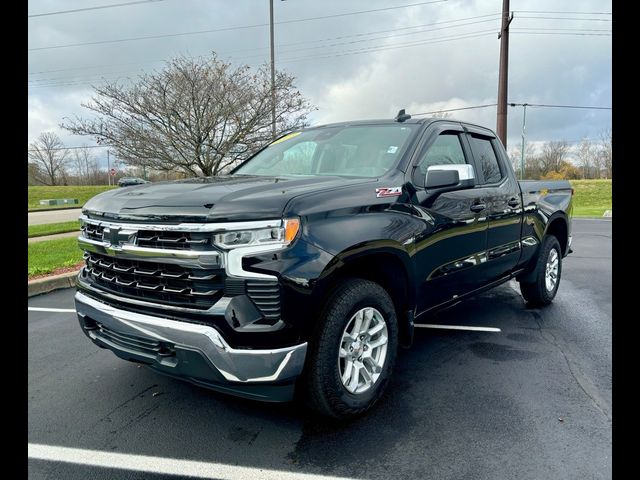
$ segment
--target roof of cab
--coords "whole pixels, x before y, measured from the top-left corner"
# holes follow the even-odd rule
[[[321,128],[338,127],[365,125],[391,125],[414,124],[422,124],[424,125],[439,121],[458,123],[465,127],[475,130],[479,133],[495,136],[495,134],[490,128],[476,124],[451,118],[426,117],[422,118],[411,118],[401,122],[394,119],[380,119],[356,120],[332,123],[310,126],[301,130]]]
[[[369,125],[392,124],[420,124],[429,123],[434,120],[439,120],[435,118],[427,117],[429,118],[411,118],[406,120],[402,122],[399,122],[393,119],[378,119],[356,120],[316,125],[307,128],[320,128],[341,126],[362,125]]]

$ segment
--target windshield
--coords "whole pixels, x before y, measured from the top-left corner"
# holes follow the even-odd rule
[[[394,125],[368,125],[327,127],[296,132],[287,135],[275,141],[232,173],[234,174],[276,176],[289,175],[312,176],[334,175],[343,176],[374,177],[385,175],[405,151],[410,135],[418,125],[412,124],[408,125],[396,124]]]

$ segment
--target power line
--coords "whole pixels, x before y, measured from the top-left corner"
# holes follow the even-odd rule
[[[513,30],[530,31],[530,30],[539,31],[568,31],[589,32],[607,32],[611,34],[612,30],[598,29],[574,28],[556,28],[534,27],[519,27]]]
[[[345,50],[332,55],[312,55],[290,58],[285,58],[276,62],[280,64],[293,61],[330,58],[387,50],[444,42],[493,34],[495,30],[484,30],[452,35],[445,37],[427,39],[414,42],[386,45],[374,45],[364,48],[352,50]],[[74,81],[61,83],[52,81],[52,83],[41,85],[35,85],[31,84],[28,88],[38,88],[56,86],[79,85],[87,85],[86,80],[77,82]],[[103,75],[96,79],[99,80],[106,77]],[[290,50],[282,53],[290,53],[294,52]],[[107,77],[113,77],[114,74],[108,74]],[[244,57],[239,59],[240,60],[252,57]],[[72,77],[68,80],[74,80]],[[116,76],[122,77],[121,74]],[[59,80],[66,80],[62,78]]]
[[[28,15],[28,18],[40,17],[73,13],[89,11],[114,8],[133,5],[149,3],[154,3],[159,2],[165,0],[139,0],[137,1],[127,2],[125,3],[113,4],[91,7],[67,10],[58,11],[36,14]]]
[[[36,51],[74,47],[118,43],[143,40],[165,38],[228,31],[261,27],[268,26],[268,22],[259,24],[246,25],[231,27],[227,27],[215,29],[156,35],[97,41],[31,48],[27,51]],[[390,7],[349,12],[320,16],[274,22],[276,24],[286,24],[349,16],[393,10],[431,4],[447,2],[449,0],[431,0],[429,1]]]
[[[451,28],[493,21],[498,18],[483,20],[476,22],[468,22],[469,20],[484,19],[488,17],[496,17],[501,14],[498,13],[468,17],[404,27],[400,27],[392,29],[379,30],[317,39],[277,44],[276,47],[285,47],[316,43],[324,41],[339,40],[350,38],[356,38],[380,34],[447,24],[446,26],[438,29],[424,29],[419,31],[400,34],[393,36],[402,36],[428,32],[442,29]],[[165,61],[162,59],[146,62],[129,62],[88,66],[82,67],[75,67],[60,69],[45,70],[29,73],[29,76],[77,70],[115,67],[127,65],[137,65],[157,63]],[[242,52],[250,52],[262,50],[266,50],[266,47],[246,49],[218,53],[221,56]],[[69,77],[56,77],[61,80],[66,78],[71,79],[76,77],[73,76]],[[30,81],[36,81],[41,79],[32,78]],[[283,53],[289,52],[294,50],[285,50]],[[392,35],[379,38],[390,38]],[[374,39],[370,39],[360,40],[360,42]],[[344,43],[358,43],[355,41]],[[320,47],[306,47],[309,48],[322,48]],[[448,25],[453,23],[457,25]]]
[[[417,116],[428,115],[436,113],[443,113],[457,111],[467,110],[491,107],[497,106],[497,103],[492,103],[488,104],[471,106],[447,109],[443,109],[426,112],[411,114],[413,116]],[[559,108],[584,109],[612,110],[612,107],[591,106],[573,105],[538,104],[537,104],[526,103],[527,106],[536,107]],[[526,105],[523,103],[507,103],[511,106],[521,106]]]
[[[311,59],[315,60],[394,49],[442,42],[466,38],[472,38],[494,32],[491,30],[460,33],[452,36],[435,39],[425,39],[420,41],[401,44],[374,45],[360,49],[343,51],[328,55],[319,56],[315,55],[290,58],[286,58],[277,63],[286,63]],[[99,80],[106,78],[103,73],[82,78],[72,77],[60,77],[32,79],[30,88],[39,88],[76,85],[89,85],[92,78]],[[367,41],[377,40],[417,33],[422,33],[482,22],[469,22],[465,24],[451,25],[437,29],[428,29],[416,32],[408,32],[400,34],[339,43],[306,48],[286,50],[282,53],[292,53],[297,51],[318,48],[328,48]],[[517,31],[513,33],[528,34],[538,34],[561,35],[569,34],[586,35],[579,33],[549,33],[553,30],[569,30],[573,32],[596,31],[605,31],[607,30],[584,29],[547,29],[543,32],[535,31]],[[349,36],[370,35],[378,32],[366,32]],[[118,72],[124,74],[130,72],[134,74],[139,73],[139,69],[135,71],[124,71]],[[544,27],[525,29],[521,30],[545,30]],[[389,31],[420,27],[415,25],[414,27],[403,27]],[[497,14],[490,14],[479,17],[494,16]],[[452,20],[448,22],[468,20],[464,19]],[[239,58],[243,60],[257,55]],[[52,83],[38,85],[37,83],[48,82]],[[112,78],[115,72],[107,76]],[[313,41],[322,41],[322,39]]]
[[[513,31],[512,33],[516,34],[527,35],[552,35],[575,36],[594,36],[596,37],[611,36],[611,33],[573,33],[565,32],[567,33],[559,32],[539,32]]]
[[[285,54],[308,50],[321,49],[325,49],[373,41],[386,39],[433,32],[458,27],[473,25],[480,23],[492,22],[498,20],[497,19],[487,19],[453,25],[449,25],[436,28],[422,29],[417,31],[400,33],[375,37],[328,44],[322,44],[313,46],[281,50],[281,54]],[[28,80],[32,83],[39,82],[61,80],[69,80],[78,78],[74,76],[68,77],[61,77],[40,78]],[[243,60],[264,56],[262,54],[239,57]],[[130,70],[124,70],[116,73],[135,73]],[[224,56],[235,52],[223,52],[218,55]],[[317,40],[297,43],[306,43],[322,41],[326,39]],[[90,75],[89,78],[94,78],[101,75],[99,74],[95,75]],[[246,49],[241,51],[254,51],[257,49]],[[376,32],[365,34],[372,35]],[[387,31],[396,31],[397,29]],[[401,29],[406,29],[406,26]]]
[[[546,14],[569,14],[592,15],[612,15],[612,12],[595,12],[573,11],[547,11],[525,10],[514,10],[514,13],[523,13]]]
[[[453,35],[453,36],[436,39],[431,39],[401,44],[383,45],[377,45],[361,49],[349,50],[327,55],[313,55],[282,59],[277,62],[278,64],[308,60],[319,60],[382,51],[444,42],[486,36],[495,33],[494,30],[484,30]],[[79,85],[91,85],[91,82],[84,81],[56,82],[52,78],[52,83],[41,85],[29,85],[29,89],[53,87]],[[516,31],[511,33],[517,33],[522,35],[531,34],[560,35],[603,36],[610,36],[610,34],[577,33],[543,32]],[[105,79],[105,75],[95,75],[98,80]],[[289,53],[297,50],[290,50],[283,53]],[[106,75],[113,78],[114,73]],[[238,59],[251,58],[256,56],[251,56]],[[74,77],[70,77],[69,80],[74,80]],[[116,75],[120,78],[124,75]],[[63,76],[60,80],[66,80]]]
[[[295,42],[276,44],[278,48],[283,47],[294,46],[325,41],[367,36],[372,35],[425,27],[447,24],[489,17],[496,17],[500,15],[498,12],[492,14],[488,14],[429,23],[390,29],[362,32],[347,35]],[[52,73],[75,70],[91,69],[107,67],[114,67],[126,65],[138,65],[163,62],[163,59],[146,62],[125,62],[121,63],[96,65],[81,67],[76,67],[29,72],[28,75],[38,75],[48,73]],[[258,48],[244,49],[220,53],[220,55],[249,51],[267,50],[269,47],[260,47]],[[452,28],[463,25],[462,24],[449,26]]]
[[[156,60],[152,62],[126,62],[113,64],[91,65],[93,66],[74,67],[48,70],[33,72],[29,72],[28,75],[39,75],[47,73],[55,73],[65,71],[91,69],[108,67],[128,65],[139,65],[143,64],[156,63],[164,60]]]
[[[290,58],[286,58],[277,62],[279,64],[304,60],[316,60],[373,52],[430,44],[439,43],[455,40],[484,36],[493,34],[496,30],[486,30],[482,31],[478,31],[452,35],[447,37],[442,37],[434,39],[429,39],[413,42],[388,45],[376,45],[365,48],[352,50],[347,50],[331,55],[312,55]],[[54,86],[63,86],[88,84],[85,82],[70,82],[66,83],[52,83],[44,85],[29,86],[29,88],[38,88]]]
[[[330,44],[326,44],[315,46],[292,49],[281,51],[282,54],[290,53],[300,51],[324,48],[331,48],[360,43],[399,37],[424,33],[428,33],[447,29],[457,27],[472,25],[489,22],[494,22],[498,19],[489,19],[487,20],[482,20],[455,25],[450,25],[442,27],[421,30],[413,32],[407,32],[382,36],[378,37],[341,42]],[[257,57],[262,55],[253,55],[249,57],[241,57],[244,59]],[[461,33],[457,35],[462,35],[465,33]]]
[[[315,55],[286,59],[279,62],[280,63],[285,63],[293,61],[308,60],[315,60],[339,57],[357,54],[366,53],[404,48],[429,44],[440,43],[450,41],[477,37],[491,35],[495,33],[494,29],[485,31],[477,32],[474,34],[466,34],[448,38],[437,40],[414,42],[406,44],[399,44],[391,46],[378,46],[364,49],[352,50],[330,55],[319,56]]]
[[[110,148],[110,146],[106,145],[92,145],[88,146],[79,146],[65,147],[46,149],[49,150],[53,151],[66,150],[85,149],[104,148]],[[28,149],[29,152],[39,151],[37,149]]]
[[[94,74],[82,74],[77,76],[63,77],[58,77],[40,78],[32,79],[28,80],[29,84],[33,85],[38,83],[56,81],[88,80],[101,77],[105,75],[105,74],[110,76],[115,75],[126,74],[145,73],[140,69],[135,71],[129,70],[123,70],[111,72],[107,72]]]
[[[462,107],[447,109],[436,110],[434,111],[411,114],[413,116],[417,116],[428,115],[438,113],[443,113],[457,111],[476,109],[483,108],[492,107],[497,106],[497,103],[490,103],[492,104],[487,104],[472,106]]]
[[[368,36],[384,33],[395,32],[410,29],[422,28],[420,30],[400,33],[378,37],[349,41],[295,49],[282,50],[281,53],[287,53],[310,49],[325,48],[371,41],[430,32],[496,21],[497,18],[486,19],[490,16],[496,17],[500,14],[492,14],[478,16],[419,25],[367,32],[363,32],[355,34],[332,37],[288,43],[279,44],[278,47],[284,47],[335,40],[339,40],[348,38]],[[223,56],[236,53],[245,52],[252,52],[266,49],[266,47],[255,48],[238,50],[226,52],[219,52],[218,55]],[[50,70],[30,73],[29,75],[40,74],[69,70],[81,69],[82,67],[75,68]],[[466,22],[434,28],[425,29],[421,27],[453,23],[454,22]],[[104,65],[104,67],[135,64],[140,66],[140,63],[134,62],[127,62],[127,63]],[[466,21],[478,18],[485,18],[485,19],[469,22]],[[156,63],[163,60],[152,61],[144,63]],[[249,58],[262,55],[261,54],[241,58]],[[29,80],[32,81],[45,80],[40,78]],[[87,68],[101,68],[101,66],[86,67]],[[62,79],[65,77],[54,77],[54,79]]]
[[[515,18],[522,19],[536,19],[555,20],[559,20],[582,21],[593,21],[608,22],[612,22],[612,19],[598,18],[581,18],[559,17],[535,16],[518,16]]]
[[[612,107],[593,106],[573,105],[544,104],[524,103],[509,103],[510,106],[522,106],[526,105],[532,107],[555,108],[581,109],[607,110],[612,110]]]

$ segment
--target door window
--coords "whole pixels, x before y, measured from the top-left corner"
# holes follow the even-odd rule
[[[425,176],[429,166],[437,165],[458,164],[465,164],[466,162],[460,139],[458,134],[453,132],[445,132],[440,135],[430,147],[419,162],[418,167],[421,173]]]
[[[478,164],[482,170],[485,184],[491,184],[499,182],[503,178],[499,163],[494,150],[490,139],[482,138],[474,136],[470,136],[469,139],[475,157]]]

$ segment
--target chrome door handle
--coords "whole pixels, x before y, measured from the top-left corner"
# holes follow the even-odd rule
[[[473,212],[477,213],[482,211],[486,208],[486,204],[484,203],[475,203],[471,205],[470,210]]]
[[[509,199],[507,203],[509,207],[514,208],[516,208],[520,206],[520,202],[519,202],[518,198],[514,197],[510,199]]]

